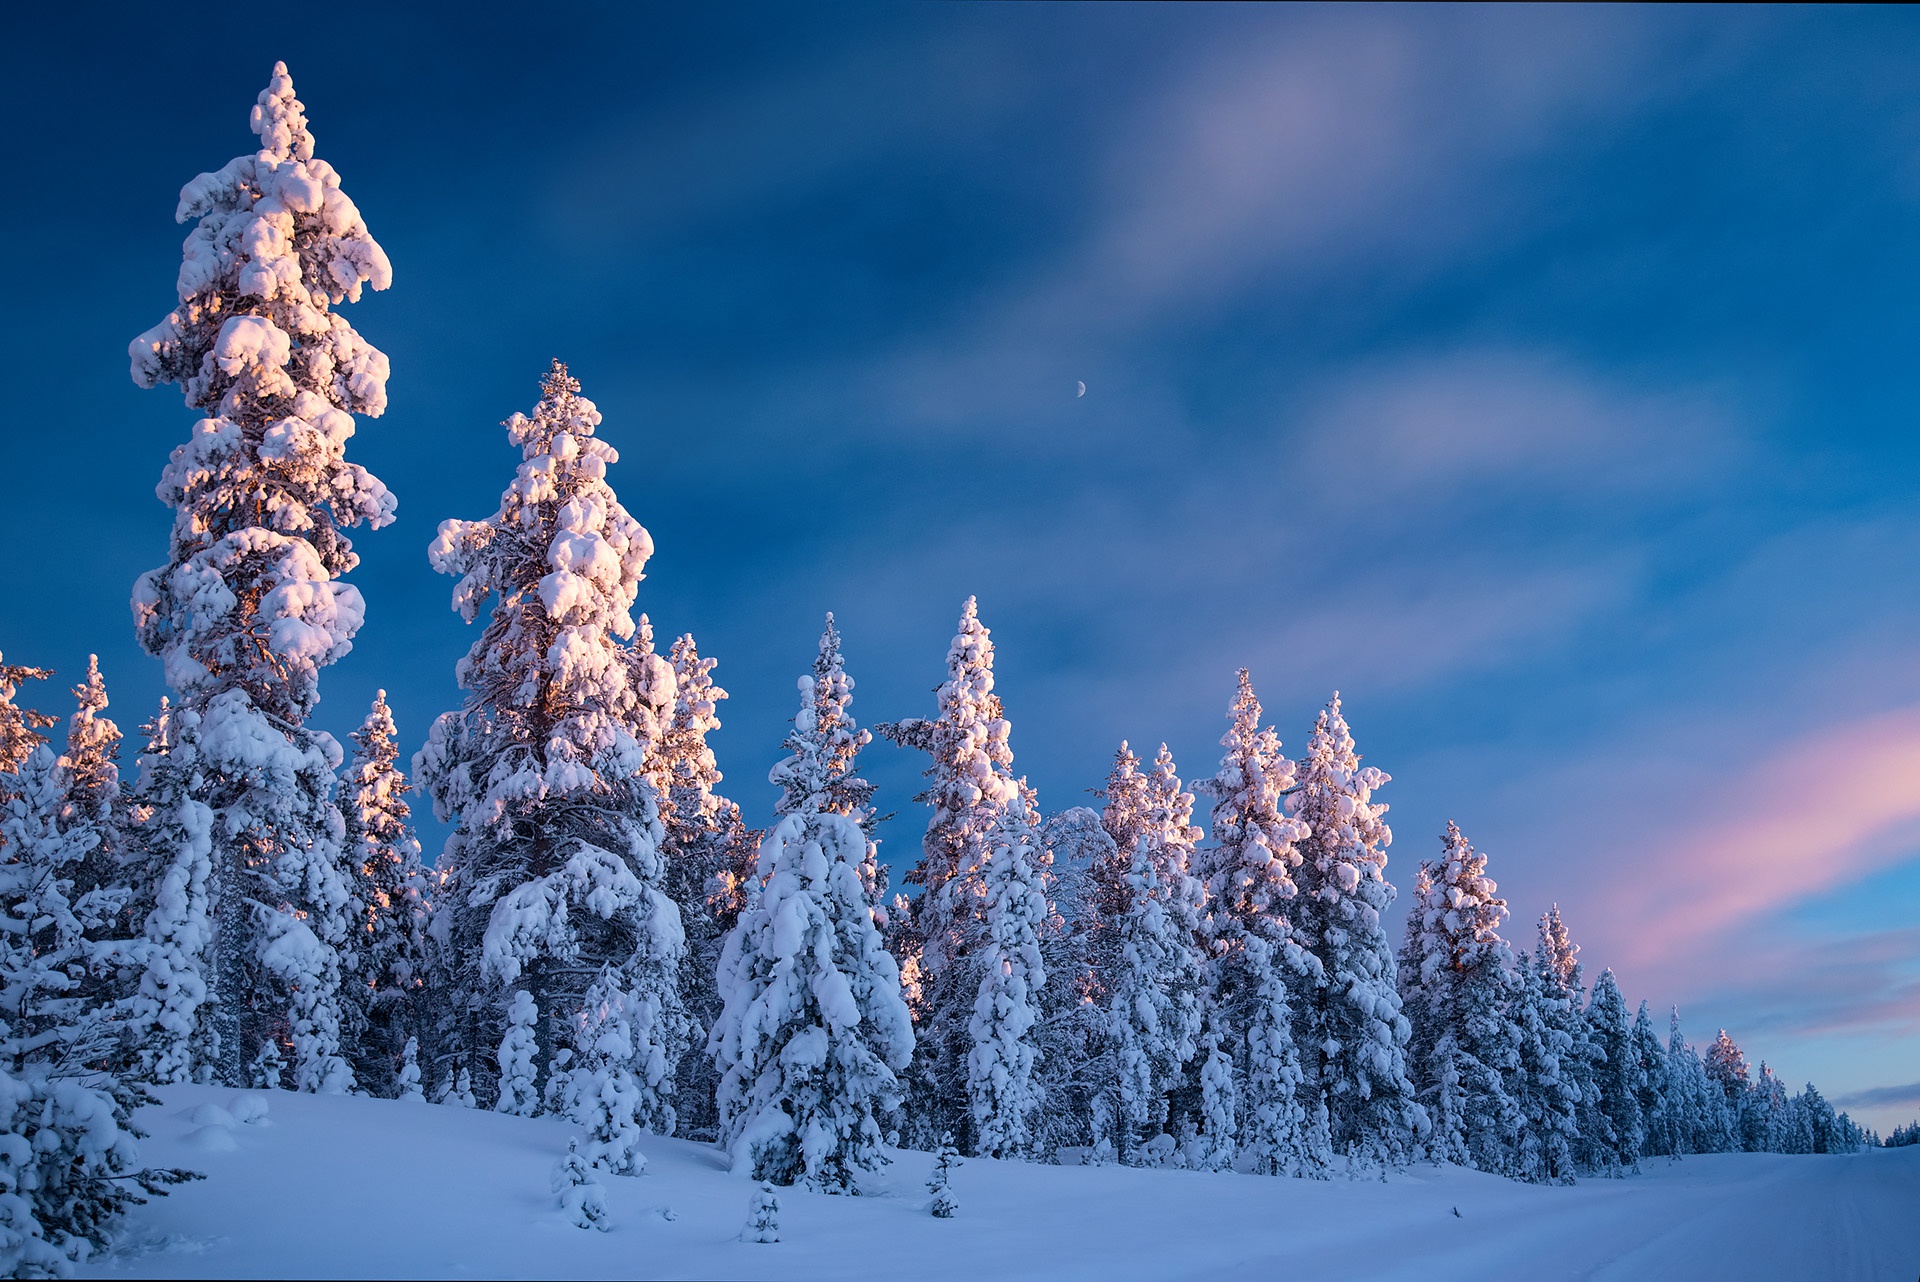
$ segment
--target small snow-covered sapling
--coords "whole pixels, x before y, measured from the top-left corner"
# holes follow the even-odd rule
[[[568,1152],[556,1165],[552,1174],[551,1185],[561,1209],[575,1227],[608,1231],[610,1224],[603,1189],[586,1159],[580,1154],[577,1138],[570,1138]]]
[[[953,1218],[958,1208],[950,1187],[951,1173],[961,1165],[961,1160],[952,1142],[952,1138],[950,1134],[944,1136],[933,1168],[927,1183],[927,1188],[932,1197],[929,1210],[935,1218]]]
[[[416,1037],[409,1036],[403,1051],[401,1068],[396,1079],[399,1100],[424,1102],[425,1098],[421,1083],[421,1074],[418,1062],[418,1042]]]
[[[270,1039],[263,1043],[259,1051],[249,1065],[249,1083],[254,1089],[275,1090],[281,1088],[283,1059],[277,1042]]]
[[[760,1183],[750,1199],[748,1220],[740,1235],[743,1242],[772,1244],[780,1241],[778,1220],[779,1204],[771,1183]]]

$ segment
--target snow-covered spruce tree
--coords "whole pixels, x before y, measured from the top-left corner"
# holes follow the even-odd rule
[[[1295,785],[1294,764],[1281,755],[1278,736],[1260,725],[1261,709],[1246,669],[1240,669],[1219,771],[1201,788],[1214,798],[1211,814],[1212,844],[1198,854],[1207,897],[1201,931],[1209,949],[1207,1035],[1233,1065],[1240,1152],[1261,1172],[1325,1178],[1331,1155],[1328,1115],[1320,1102],[1301,1099],[1299,1054],[1294,1040],[1295,992],[1307,991],[1322,978],[1318,959],[1300,946],[1289,912],[1297,890],[1291,871],[1302,863],[1296,844],[1308,835],[1307,825],[1285,813],[1283,795]],[[1223,1153],[1226,1136],[1208,1136],[1208,1149]],[[1206,1110],[1214,1118],[1225,1115],[1216,1105]]]
[[[416,1001],[426,980],[425,924],[429,907],[429,873],[422,867],[420,846],[410,823],[410,807],[404,796],[413,790],[397,763],[396,731],[384,689],[380,691],[361,727],[351,737],[355,748],[344,779],[345,850],[351,878],[353,931],[344,950],[347,978],[345,1007],[355,1078],[363,1088],[383,1097],[398,1097],[398,1074],[405,1045],[420,1031]]]
[[[1033,1153],[1043,1160],[1055,1160],[1063,1147],[1087,1149],[1085,1160],[1098,1163],[1112,1158],[1118,1116],[1118,1073],[1113,1061],[1110,998],[1105,986],[1117,956],[1117,934],[1095,909],[1097,868],[1118,872],[1117,846],[1103,827],[1100,813],[1086,807],[1072,807],[1047,817],[1038,830],[1044,881],[1054,909],[1039,937],[1045,980],[1039,994],[1040,1021],[1033,1033],[1042,1106],[1033,1123]],[[1096,948],[1105,958],[1096,964]]]
[[[564,1112],[585,1130],[585,1156],[592,1167],[618,1175],[637,1176],[644,1172],[646,1161],[639,1148],[649,1101],[640,1084],[651,1066],[656,1081],[659,1069],[637,1056],[636,1023],[651,1013],[631,998],[611,965],[603,965],[573,1018],[571,1047],[561,1094]],[[503,1045],[510,1044],[518,1040],[521,1029],[515,1025]],[[520,1007],[523,993],[515,992],[516,1006]]]
[[[785,745],[793,752],[770,770],[769,781],[782,790],[775,811],[783,816],[817,806],[822,812],[852,817],[864,832],[871,832],[874,821],[873,796],[876,786],[859,776],[856,755],[871,742],[871,733],[857,726],[850,712],[855,682],[845,671],[838,632],[832,613],[827,614],[809,685],[803,684],[803,696],[812,698],[811,713],[803,709]]]
[[[198,715],[189,709],[175,710],[163,696],[158,714],[142,727],[148,743],[139,759],[129,871],[136,886],[136,940],[126,952],[137,973],[128,1006],[125,1053],[141,1080],[170,1085],[212,1075],[218,1056],[207,982],[211,961],[212,919],[209,899],[213,814],[198,797],[205,787],[199,760]]]
[[[1672,1088],[1665,1050],[1655,1030],[1646,1001],[1641,1001],[1630,1034],[1630,1052],[1633,1057],[1637,1097],[1645,1130],[1642,1155],[1676,1157],[1683,1152],[1683,1142],[1672,1096]]]
[[[1513,1177],[1532,1183],[1570,1184],[1575,1181],[1573,1147],[1577,1137],[1577,1094],[1563,1067],[1573,1050],[1571,1037],[1559,1026],[1557,999],[1548,987],[1551,961],[1529,960],[1523,952],[1518,959],[1516,981],[1510,992],[1508,1014],[1517,1036],[1518,1060],[1516,1068],[1507,1075],[1507,1087],[1520,1123],[1508,1169]]]
[[[858,1174],[881,1165],[879,1115],[899,1106],[898,1074],[914,1053],[912,1021],[901,992],[899,968],[884,946],[860,872],[871,848],[863,787],[854,787],[854,751],[862,741],[849,712],[851,682],[836,680],[837,648],[825,671],[799,679],[800,706],[785,744],[790,753],[771,773],[780,788],[779,820],[760,847],[758,875],[763,884],[727,937],[717,975],[725,1006],[708,1045],[721,1074],[718,1099],[722,1138],[736,1169],[759,1179],[834,1193],[858,1193]]]
[[[1039,1017],[1039,996],[1046,980],[1039,940],[1050,912],[1043,888],[1039,845],[1024,788],[998,819],[984,869],[983,941],[980,952],[981,976],[969,1030],[973,1044],[967,1060],[967,1088],[978,1154],[991,1157],[1020,1157],[1031,1151],[1033,1118],[1041,1102],[1035,1075],[1034,1029]]]
[[[1509,996],[1515,983],[1515,961],[1509,944],[1497,933],[1508,914],[1505,901],[1496,897],[1497,884],[1485,875],[1486,859],[1449,820],[1440,859],[1422,865],[1398,972],[1413,1027],[1409,1058],[1410,1076],[1433,1124],[1429,1152],[1437,1160],[1469,1164],[1492,1173],[1507,1174],[1522,1121],[1506,1083],[1519,1069],[1518,1034],[1508,1013]]]
[[[941,1140],[926,1186],[927,1191],[931,1196],[928,1212],[935,1218],[954,1218],[958,1210],[958,1204],[951,1187],[952,1175],[963,1163],[949,1136]]]
[[[7,799],[0,820],[0,945],[0,1016],[8,1057],[0,1065],[21,1072],[30,1060],[74,1060],[73,1067],[102,1055],[111,1036],[106,1024],[110,1012],[88,998],[84,990],[94,951],[89,937],[103,925],[97,901],[76,901],[75,876],[98,837],[86,828],[64,830],[60,821],[65,802],[60,771],[51,749],[42,744],[3,781]]]
[[[1203,890],[1192,872],[1193,850],[1201,831],[1191,822],[1194,797],[1183,789],[1170,753],[1164,744],[1148,773],[1139,771],[1137,758],[1123,742],[1102,793],[1107,802],[1101,819],[1112,842],[1111,854],[1089,866],[1086,905],[1090,918],[1090,948],[1107,1017],[1118,1153],[1121,1161],[1140,1165],[1148,1160],[1147,1147],[1169,1122],[1169,1097],[1179,1088],[1199,1046],[1204,957],[1197,941]]]
[[[6,781],[20,769],[35,749],[47,742],[46,736],[37,732],[57,724],[57,718],[30,708],[21,707],[16,702],[21,684],[30,680],[44,680],[53,674],[49,669],[0,662],[0,790],[7,786]],[[8,795],[0,791],[0,806],[5,803]]]
[[[1783,1084],[1767,1063],[1762,1060],[1757,1074],[1754,1088],[1765,1116],[1766,1134],[1765,1152],[1783,1152],[1786,1132],[1788,1098]]]
[[[410,1102],[424,1102],[425,1098],[418,1061],[418,1038],[410,1036],[402,1050],[400,1069],[396,1077],[396,1098]]]
[[[1578,946],[1572,942],[1556,903],[1540,920],[1533,963],[1540,986],[1542,1019],[1557,1041],[1564,1040],[1565,1048],[1558,1053],[1560,1078],[1574,1110],[1573,1144],[1575,1165],[1588,1173],[1603,1171],[1615,1147],[1609,1117],[1601,1108],[1597,1078],[1605,1055],[1593,1044],[1583,1007],[1586,1001]]]
[[[680,969],[681,999],[695,1021],[702,1043],[715,1025],[724,1003],[715,981],[724,936],[714,892],[753,843],[737,805],[714,790],[723,779],[706,736],[721,726],[716,707],[728,694],[711,679],[716,660],[700,657],[692,635],[682,635],[670,649],[672,700],[648,759],[663,799],[665,890],[679,907],[688,947]],[[689,1053],[681,1059],[676,1097],[681,1133],[709,1139],[717,1134],[717,1072],[709,1055]]]
[[[1302,861],[1294,876],[1300,892],[1290,909],[1302,942],[1319,963],[1318,981],[1300,1001],[1300,1043],[1308,1092],[1327,1110],[1335,1150],[1359,1152],[1370,1165],[1403,1165],[1413,1159],[1429,1124],[1407,1076],[1406,1051],[1412,1029],[1402,1010],[1393,948],[1382,917],[1396,896],[1384,873],[1391,832],[1383,817],[1388,807],[1371,798],[1390,778],[1375,767],[1362,767],[1337,694],[1320,713],[1297,771],[1297,785],[1287,799],[1288,813],[1310,829],[1295,845]]]
[[[90,957],[75,993],[99,1008],[126,1001],[138,979],[139,950],[131,940],[141,932],[128,907],[134,897],[129,874],[127,840],[131,817],[119,776],[118,753],[122,735],[115,723],[104,715],[108,700],[95,656],[90,656],[87,680],[73,688],[77,706],[68,723],[67,749],[56,761],[56,779],[61,795],[59,826],[62,833],[80,839],[87,849],[71,872],[75,915],[89,922]],[[125,1064],[125,1056],[115,1056],[115,1064]]]
[[[1070,916],[1080,944],[1085,973],[1085,1004],[1098,1007],[1100,1019],[1085,1038],[1085,1050],[1078,1056],[1079,1098],[1074,1101],[1083,1116],[1083,1133],[1067,1139],[1087,1146],[1087,1161],[1096,1165],[1116,1158],[1132,1163],[1137,1127],[1128,1120],[1121,1099],[1124,1089],[1140,1094],[1138,1075],[1147,1065],[1123,1043],[1129,1030],[1113,1028],[1113,988],[1122,966],[1124,946],[1120,931],[1133,896],[1129,880],[1135,847],[1146,838],[1149,825],[1145,778],[1137,755],[1122,741],[1104,786],[1095,793],[1104,803],[1098,815],[1104,840],[1096,845],[1082,841],[1077,848],[1091,856],[1078,880],[1079,893]],[[1046,1080],[1050,1101],[1057,1105],[1069,1082]],[[1049,1064],[1042,1080],[1056,1077],[1060,1064]],[[1121,1080],[1132,1072],[1136,1079],[1130,1083]]]
[[[318,671],[347,653],[365,612],[359,591],[339,580],[358,563],[344,528],[392,520],[393,495],[343,454],[357,413],[378,416],[385,408],[388,361],[331,308],[390,283],[390,266],[330,166],[319,159],[284,64],[277,65],[250,118],[261,147],[191,181],[182,191],[177,220],[200,219],[186,242],[175,312],[130,344],[133,379],[142,386],[178,383],[190,407],[206,412],[163,473],[157,493],[175,512],[169,563],[138,580],[132,601],[141,644],[160,659],[183,708],[196,715],[201,793],[215,817],[209,886],[214,932],[207,972],[214,1009],[216,1074],[228,1084],[244,1085],[244,1068],[270,1039],[291,1044],[300,1089],[338,1091],[353,1084],[339,1042],[338,948],[351,928],[340,815],[332,800],[339,745],[305,724],[318,699]]]
[[[761,1182],[750,1199],[748,1219],[740,1234],[740,1241],[761,1244],[779,1243],[779,1203],[771,1183]]]
[[[1754,1107],[1748,1064],[1744,1054],[1725,1029],[1721,1029],[1702,1059],[1708,1081],[1721,1093],[1731,1125],[1731,1150],[1736,1151],[1761,1151],[1764,1143],[1764,1117]]]
[[[1621,993],[1609,968],[1595,981],[1584,1018],[1593,1055],[1593,1124],[1581,1126],[1581,1161],[1589,1171],[1615,1177],[1637,1169],[1647,1133],[1639,1099],[1644,1089],[1644,1071],[1634,1052],[1631,1027]]]
[[[1676,1006],[1670,1010],[1669,1031],[1666,1052],[1666,1070],[1667,1102],[1673,1114],[1674,1127],[1679,1140],[1679,1153],[1702,1154],[1726,1151],[1733,1143],[1733,1125],[1722,1092],[1709,1078],[1700,1053],[1684,1038]]]
[[[955,1134],[962,1152],[976,1152],[967,1092],[967,1061],[973,1045],[969,1030],[980,979],[977,956],[985,891],[982,870],[999,816],[1017,797],[1007,721],[994,687],[993,648],[989,631],[979,620],[975,598],[968,597],[947,657],[948,679],[937,689],[938,716],[876,726],[877,732],[895,742],[930,754],[929,786],[914,799],[930,804],[934,811],[923,839],[923,857],[905,879],[925,892],[910,902],[909,917],[895,925],[903,975],[911,976],[910,992],[917,988],[915,1059],[908,1072],[907,1142],[930,1149],[942,1134]]]
[[[94,841],[75,872],[76,897],[103,896],[112,900],[96,910],[104,931],[120,936],[127,933],[122,915],[130,896],[125,869],[129,813],[117,763],[122,732],[105,713],[109,702],[96,656],[90,655],[86,681],[73,689],[77,707],[69,720],[65,752],[57,759],[63,798],[60,821],[63,832],[88,832]]]
[[[98,951],[97,936],[112,920],[99,896],[75,896],[75,878],[98,837],[90,829],[63,829],[62,814],[67,804],[61,771],[51,750],[42,745],[0,779],[6,797],[0,823],[0,1049],[0,1273],[11,1276],[67,1276],[72,1264],[109,1245],[121,1212],[191,1175],[182,1171],[141,1169],[131,1116],[135,1107],[156,1101],[130,1080],[99,1066],[112,1059],[116,1038],[111,1009],[86,991],[85,981]]]
[[[519,991],[536,1004],[534,1086],[542,1101],[554,1063],[556,1031],[579,1029],[589,987],[610,964],[630,1002],[642,1124],[670,1132],[674,1074],[693,1032],[678,992],[685,937],[677,906],[664,894],[657,799],[631,728],[636,701],[631,651],[620,643],[636,631],[631,610],[653,542],[619,503],[605,476],[618,453],[594,435],[602,416],[556,360],[531,417],[515,414],[504,425],[523,459],[495,514],[481,521],[444,521],[428,555],[437,571],[458,577],[453,606],[469,622],[494,597],[492,617],[458,669],[465,705],[437,719],[414,770],[441,820],[453,826],[436,869],[441,877],[428,930],[440,1020],[437,1083],[465,1074],[493,1103],[500,1045]]]
[[[610,1217],[605,1201],[604,1190],[587,1158],[580,1153],[578,1136],[569,1139],[568,1152],[556,1163],[550,1182],[558,1206],[573,1227],[606,1231],[611,1229]]]
[[[531,996],[524,990],[515,990],[506,1014],[506,1031],[496,1053],[499,1075],[494,1107],[496,1111],[518,1116],[531,1116],[540,1112],[541,1098],[535,1084],[536,1025],[540,1014]],[[564,1109],[564,1086],[555,1091],[557,1103]],[[571,1060],[571,1050],[562,1053]]]

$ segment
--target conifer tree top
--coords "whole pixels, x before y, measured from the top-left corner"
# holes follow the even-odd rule
[[[1393,836],[1383,817],[1389,806],[1373,800],[1373,792],[1391,780],[1389,775],[1372,766],[1362,767],[1337,691],[1319,714],[1298,770],[1298,785],[1288,798],[1289,812],[1306,823],[1317,867],[1308,870],[1308,888],[1314,896],[1329,903],[1354,894],[1363,883],[1384,884],[1385,851]]]
[[[32,709],[22,708],[15,703],[21,683],[30,680],[43,680],[53,675],[50,669],[0,663],[0,771],[10,772],[17,769],[35,749],[46,742],[46,737],[36,732],[56,724],[56,718]]]
[[[130,345],[133,381],[146,388],[167,381],[181,384],[189,406],[232,414],[231,389],[253,398],[292,397],[297,389],[320,393],[334,410],[378,416],[386,405],[387,359],[329,311],[334,304],[358,300],[363,284],[382,291],[391,283],[391,267],[330,165],[314,156],[314,140],[284,63],[278,63],[249,116],[260,149],[192,180],[181,191],[176,221],[202,220],[188,239],[176,289],[182,307]],[[326,420],[323,404],[293,409],[308,428],[344,440],[352,424]]]
[[[1556,903],[1540,918],[1536,962],[1550,975],[1561,992],[1569,994],[1578,993],[1581,987],[1581,965],[1577,958],[1579,946],[1572,942]]]
[[[1466,970],[1491,966],[1505,971],[1511,964],[1511,950],[1497,931],[1509,914],[1505,900],[1496,897],[1497,883],[1485,874],[1486,857],[1469,843],[1455,822],[1448,821],[1441,859],[1423,866],[1423,883],[1415,911],[1424,927],[1422,938],[1427,944],[1418,960],[1422,984],[1432,984],[1443,969]]]
[[[345,457],[357,414],[379,416],[386,406],[389,360],[332,309],[369,285],[386,288],[391,268],[331,166],[314,156],[305,116],[283,66],[278,66],[251,113],[260,148],[185,184],[177,219],[198,221],[184,242],[175,310],[129,345],[132,378],[139,385],[178,384],[188,405],[206,413],[164,468],[156,493],[175,511],[169,564],[140,577],[132,601],[142,646],[165,662],[167,684],[198,708],[236,689],[267,715],[300,727],[317,701],[318,670],[346,654],[365,616],[359,591],[337,580],[358,564],[345,530],[365,523],[377,529],[393,520],[397,500],[376,477]]]
[[[857,727],[851,712],[854,682],[845,672],[833,614],[828,612],[812,672],[797,680],[802,704],[785,744],[791,754],[771,769],[768,780],[783,790],[775,811],[783,815],[811,809],[853,816],[864,828],[871,820],[874,785],[852,774],[858,752],[872,740],[869,732]]]
[[[671,690],[671,669],[656,656],[642,666],[633,647],[619,644],[637,632],[632,610],[653,544],[649,533],[622,507],[607,477],[619,453],[595,435],[602,416],[561,362],[555,360],[541,381],[542,394],[531,415],[513,414],[502,424],[523,457],[494,514],[481,520],[443,520],[428,552],[434,569],[458,579],[451,604],[469,622],[491,598],[495,605],[485,627],[457,668],[458,681],[470,693],[464,708],[437,721],[416,761],[415,775],[433,799],[437,815],[495,827],[503,839],[513,831],[512,813],[554,796],[621,792],[639,780],[647,759],[634,729],[644,681],[663,674]]]
[[[463,618],[472,621],[491,594],[499,597],[495,626],[539,630],[605,627],[622,640],[635,634],[632,606],[654,547],[650,535],[619,503],[605,476],[619,453],[594,435],[602,416],[557,358],[541,381],[542,395],[531,416],[515,413],[504,422],[510,441],[522,449],[522,462],[495,515],[480,521],[444,520],[428,554],[436,570],[461,577],[452,602]],[[482,637],[464,666],[494,662],[495,646]],[[613,672],[580,670],[579,678],[611,685]],[[570,667],[563,647],[557,647],[548,661],[559,670]]]
[[[104,715],[109,703],[96,655],[90,655],[86,681],[72,688],[77,706],[69,721],[66,753],[59,758],[60,768],[69,776],[70,788],[76,797],[83,794],[95,808],[111,805],[119,790],[118,751],[123,736],[117,725]]]
[[[1281,742],[1272,728],[1260,726],[1262,710],[1246,668],[1237,672],[1237,690],[1229,709],[1229,729],[1220,741],[1225,750],[1217,773],[1201,787],[1215,799],[1211,812],[1213,849],[1208,853],[1208,917],[1216,934],[1234,922],[1267,933],[1285,934],[1285,926],[1276,916],[1281,904],[1299,892],[1290,870],[1303,862],[1295,844],[1310,835],[1309,825],[1285,813],[1285,794],[1295,786],[1294,764],[1281,754]]]

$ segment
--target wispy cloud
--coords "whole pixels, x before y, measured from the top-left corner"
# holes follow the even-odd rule
[[[1905,1084],[1881,1087],[1852,1092],[1834,1099],[1834,1103],[1843,1108],[1883,1107],[1893,1105],[1920,1103],[1920,1081]]]
[[[1406,356],[1369,363],[1344,371],[1336,385],[1323,389],[1298,453],[1301,473],[1312,478],[1343,478],[1373,494],[1391,495],[1395,510],[1425,495],[1422,512],[1471,496],[1480,502],[1511,498],[1517,491],[1561,505],[1571,501],[1585,506],[1616,502],[1622,493],[1647,495],[1696,486],[1703,472],[1733,463],[1742,449],[1723,389],[1701,385],[1679,388],[1637,387],[1620,372],[1600,373],[1552,353],[1488,347]]]
[[[1638,76],[1650,54],[1645,27],[1592,12],[1568,22],[1531,15],[1490,18],[1464,13],[1441,23],[1407,11],[1377,11],[1335,20],[1305,20],[1212,49],[1180,80],[1133,108],[1105,158],[1108,218],[1058,289],[1077,307],[1096,299],[1123,307],[1122,316],[1245,289],[1274,266],[1318,273],[1359,253],[1425,257],[1488,219],[1510,212],[1481,185],[1488,171],[1523,154],[1585,112],[1628,113],[1643,105],[1620,86],[1653,81]],[[1085,313],[1114,319],[1111,308]]]
[[[1671,826],[1658,822],[1626,852],[1628,863],[1612,862],[1586,887],[1597,916],[1608,924],[1611,946],[1630,964],[1675,963],[1719,948],[1727,932],[1810,895],[1849,883],[1907,856],[1920,838],[1920,705],[1820,727],[1781,747],[1695,798],[1694,817]],[[1643,875],[1619,875],[1629,867],[1643,871]]]

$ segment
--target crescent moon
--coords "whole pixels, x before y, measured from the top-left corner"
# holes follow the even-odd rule
[[[1084,397],[1086,393],[1086,385],[1083,380],[1077,383],[1076,398]]]

